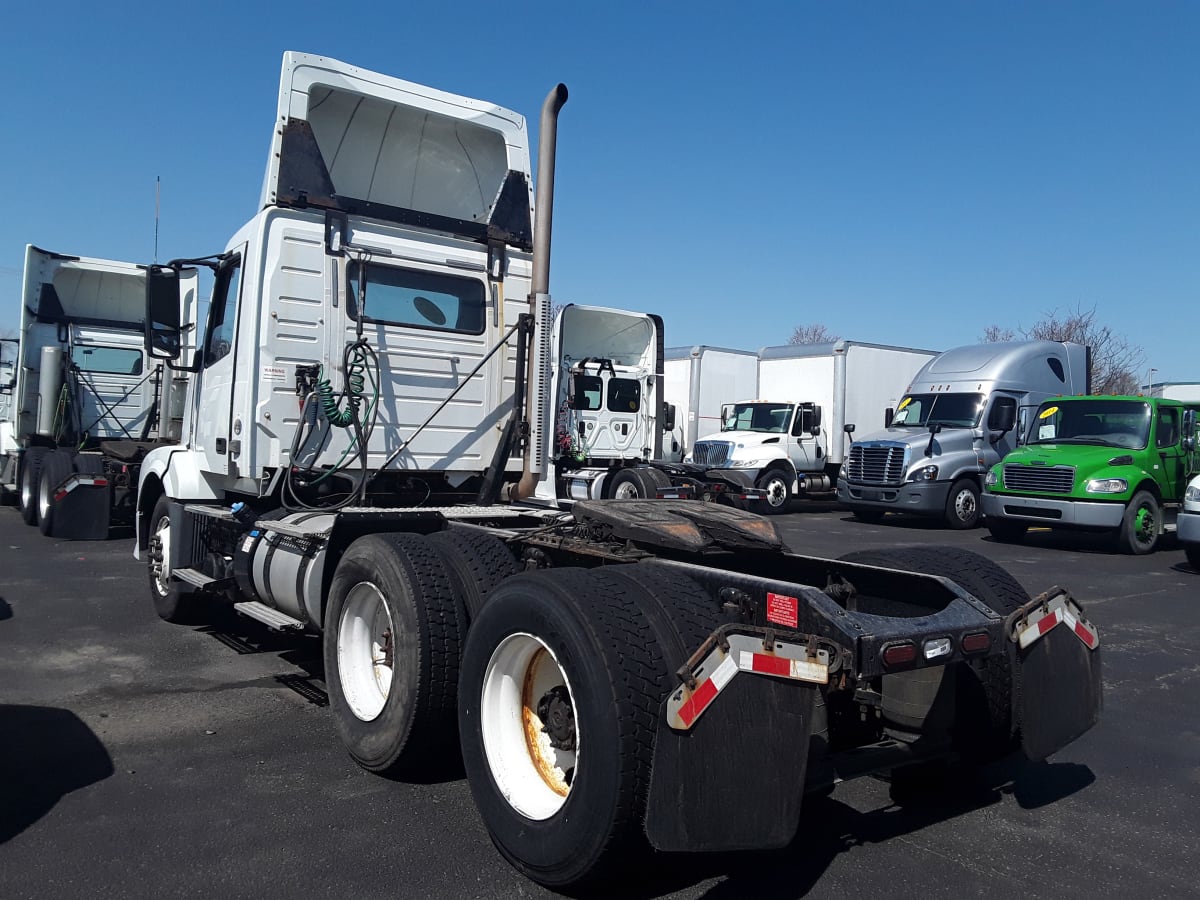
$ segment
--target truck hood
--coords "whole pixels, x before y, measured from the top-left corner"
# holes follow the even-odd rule
[[[740,431],[726,431],[708,434],[699,438],[697,442],[728,442],[733,444],[735,454],[740,450],[746,450],[766,446],[777,445],[785,443],[786,435],[778,433],[767,433]]]
[[[908,428],[890,427],[861,437],[855,436],[853,444],[864,444],[891,443],[904,445],[910,448],[909,453],[910,464],[926,460],[925,451],[930,443],[930,433],[924,428]],[[947,452],[970,449],[975,439],[975,430],[968,428],[946,428],[934,437],[931,459]]]

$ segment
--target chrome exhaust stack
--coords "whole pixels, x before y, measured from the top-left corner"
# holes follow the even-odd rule
[[[517,501],[532,495],[546,465],[546,451],[544,440],[547,410],[550,401],[546,376],[547,360],[550,351],[551,299],[549,291],[549,278],[558,115],[569,96],[566,86],[560,83],[548,93],[542,107],[539,130],[537,181],[535,187],[535,211],[531,290],[528,298],[535,325],[527,359],[526,384],[526,417],[529,427],[523,458],[523,468],[520,480],[508,488],[507,499]]]

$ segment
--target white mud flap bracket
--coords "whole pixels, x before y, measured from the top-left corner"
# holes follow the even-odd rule
[[[1035,760],[1044,759],[1087,731],[1098,722],[1102,706],[1100,638],[1097,629],[1085,616],[1082,607],[1065,589],[1054,587],[1019,609],[1007,619],[1007,632],[1015,651],[1014,681],[1014,711],[1026,755]]]

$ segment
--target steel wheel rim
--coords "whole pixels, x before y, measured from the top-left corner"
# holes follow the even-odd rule
[[[640,498],[640,493],[637,488],[632,482],[626,481],[617,486],[614,490],[613,495],[614,499],[625,500]]]
[[[955,499],[955,509],[960,521],[966,522],[971,520],[976,514],[977,509],[973,493],[968,490],[964,490],[959,493]]]
[[[568,678],[552,650],[540,639],[524,632],[508,636],[494,649],[484,674],[480,718],[482,741],[491,776],[500,793],[515,811],[532,820],[547,820],[563,807],[576,780],[580,748],[577,708]],[[538,710],[550,707],[550,724],[543,722]],[[571,719],[569,730],[562,726],[568,707]],[[568,730],[571,740],[569,750],[561,738]],[[558,741],[549,731],[557,724]]]
[[[766,498],[768,503],[774,508],[782,507],[786,501],[787,493],[787,486],[781,476],[772,476],[768,478],[766,485]]]
[[[1156,518],[1153,508],[1147,504],[1143,504],[1137,510],[1134,521],[1134,538],[1140,546],[1149,546],[1154,540],[1156,529]]]
[[[22,509],[30,509],[35,501],[36,486],[32,482],[31,474],[27,463],[24,471],[23,469],[20,487],[20,501]]]
[[[171,532],[169,515],[164,515],[158,520],[150,540],[150,564],[155,586],[161,596],[166,596],[170,587],[170,552]]]
[[[37,505],[39,517],[42,520],[48,521],[51,513],[51,491],[49,482],[47,478],[41,477],[39,480]]]
[[[338,672],[343,694],[353,714],[362,721],[373,721],[382,713],[391,691],[394,663],[395,630],[388,604],[380,589],[370,582],[361,582],[350,589],[339,620],[336,649]]]

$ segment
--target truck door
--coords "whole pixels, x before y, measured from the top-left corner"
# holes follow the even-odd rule
[[[819,435],[812,435],[819,417],[819,407],[812,403],[801,403],[796,405],[791,426],[788,431],[789,456],[798,472],[818,472],[824,470],[823,454],[820,449]]]
[[[1169,501],[1182,499],[1187,477],[1187,458],[1181,447],[1181,433],[1180,410],[1175,407],[1158,407],[1155,419],[1155,444],[1160,460],[1156,474],[1160,483],[1164,499]]]
[[[233,388],[236,376],[237,315],[242,277],[241,254],[235,254],[224,263],[215,276],[206,332],[201,350],[202,359],[195,416],[194,447],[205,456],[204,472],[215,474],[229,474],[231,449],[236,452],[237,446],[231,447],[231,417]]]

